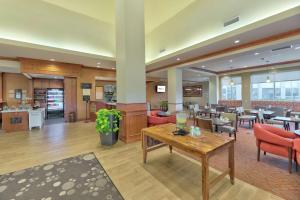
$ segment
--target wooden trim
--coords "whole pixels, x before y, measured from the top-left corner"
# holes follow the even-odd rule
[[[8,57],[0,56],[0,60],[4,60],[15,61],[19,61],[19,59],[14,57]]]
[[[129,104],[123,103],[117,103],[117,109],[118,109],[122,111],[130,112],[139,111],[144,111],[148,110],[146,108],[146,103],[127,103]]]
[[[256,40],[243,44],[226,48],[224,49],[213,52],[192,58],[184,60],[170,64],[166,65],[153,69],[148,70],[146,71],[147,73],[156,71],[172,67],[179,65],[188,64],[186,63],[195,62],[201,60],[224,54],[229,53],[243,49],[244,49],[273,42],[291,37],[297,36],[300,35],[300,28],[293,30],[263,38]]]
[[[268,64],[262,65],[253,66],[245,68],[239,68],[230,70],[226,70],[218,72],[217,73],[217,74],[230,73],[240,71],[250,70],[262,68],[281,65],[286,65],[291,64],[300,63],[300,59],[296,59],[298,60],[293,60],[281,62]]]
[[[100,68],[96,67],[91,67],[83,65],[82,64],[82,68],[93,69],[95,69],[107,71],[114,71],[115,73],[116,69],[105,68],[101,67]]]

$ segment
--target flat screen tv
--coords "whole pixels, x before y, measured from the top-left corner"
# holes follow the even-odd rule
[[[156,92],[159,93],[165,93],[166,91],[166,86],[162,85],[157,85],[156,88]]]

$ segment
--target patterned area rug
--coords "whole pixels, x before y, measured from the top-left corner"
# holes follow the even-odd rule
[[[0,176],[0,199],[7,200],[58,200],[62,199],[83,200],[123,200],[121,195],[93,153],[89,153],[87,154],[81,155],[58,161],[3,175]]]

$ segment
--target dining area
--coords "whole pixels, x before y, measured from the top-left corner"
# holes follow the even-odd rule
[[[193,125],[202,128],[210,130],[217,133],[228,133],[230,137],[233,136],[236,140],[239,127],[248,129],[252,131],[255,123],[266,124],[288,131],[292,132],[300,137],[299,133],[300,113],[291,109],[282,107],[270,106],[266,107],[258,106],[248,109],[241,106],[235,107],[230,107],[225,105],[219,104],[214,104],[203,106],[199,106],[199,104],[190,104],[188,107],[188,114],[189,118],[193,121]]]

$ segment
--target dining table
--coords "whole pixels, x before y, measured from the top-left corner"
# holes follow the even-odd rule
[[[285,128],[288,122],[289,124],[290,122],[295,124],[295,130],[298,130],[299,128],[300,118],[296,117],[282,117],[278,116],[273,118],[272,119],[272,120],[283,121],[284,125]]]

